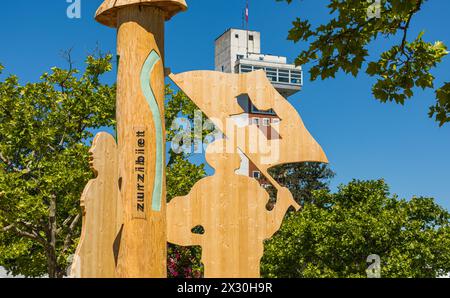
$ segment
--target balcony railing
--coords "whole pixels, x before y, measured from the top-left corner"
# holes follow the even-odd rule
[[[266,72],[267,78],[273,83],[286,84],[288,85],[303,86],[303,74],[302,70],[298,69],[293,69],[270,66],[270,67],[266,66],[252,65],[251,64],[239,63],[236,67],[236,73],[246,73],[262,69]]]

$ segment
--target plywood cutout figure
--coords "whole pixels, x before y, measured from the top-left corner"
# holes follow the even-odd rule
[[[91,167],[96,175],[95,179],[90,180],[85,188],[81,198],[81,205],[83,216],[82,232],[79,245],[75,254],[73,263],[71,269],[71,276],[79,278],[112,278],[116,277],[116,260],[120,237],[120,232],[122,224],[122,203],[119,199],[118,192],[118,159],[117,146],[113,137],[106,133],[99,133],[95,138],[90,152],[91,158]]]
[[[175,75],[171,74],[171,78],[223,133],[225,139],[208,146],[206,157],[208,162],[215,170],[215,174],[198,182],[188,196],[173,199],[168,205],[168,241],[183,246],[200,245],[203,249],[202,261],[205,267],[205,277],[260,277],[260,260],[263,254],[263,241],[270,238],[280,227],[285,214],[290,206],[300,209],[289,190],[283,187],[269,175],[268,169],[279,164],[302,162],[328,162],[325,153],[308,131],[295,108],[284,98],[280,95],[268,80],[263,70],[245,74],[232,74],[210,71],[193,71]],[[281,123],[271,126],[280,137],[268,140],[266,134],[255,125],[240,125],[230,119],[245,112],[236,99],[242,95],[247,95],[258,110],[273,110],[280,119]],[[240,166],[239,154],[246,156],[277,190],[277,202],[272,212],[266,209],[269,198],[268,192],[254,179],[234,173]],[[206,232],[202,235],[194,234],[191,229],[200,224]]]
[[[229,140],[227,147],[237,147],[249,158],[276,189],[280,192],[281,186],[268,174],[268,169],[277,165],[290,163],[309,162],[318,162],[329,163],[323,150],[306,128],[298,112],[284,97],[280,95],[267,78],[263,69],[249,73],[241,74],[232,74],[213,71],[194,71],[177,74],[171,74],[170,77],[186,94],[225,135]],[[245,112],[236,99],[242,94],[247,94],[253,105],[259,110],[264,111],[272,109],[280,119],[280,123],[271,125],[279,138],[268,140],[263,132],[254,124],[242,127],[236,125],[229,127],[231,117]]]
[[[187,196],[174,198],[168,205],[167,213],[168,217],[168,241],[179,245],[188,246],[202,246],[202,260],[205,270],[205,277],[210,278],[226,277],[231,278],[255,278],[260,277],[260,260],[263,255],[263,241],[270,238],[279,229],[286,212],[290,206],[294,205],[299,208],[294,202],[288,190],[283,188],[279,193],[277,202],[273,210],[268,211],[266,207],[270,199],[268,194],[255,179],[239,175],[234,172],[240,167],[240,156],[235,153],[226,153],[225,142],[221,140],[217,140],[207,148],[206,161],[217,171],[213,176],[204,178],[198,182]],[[204,234],[198,234],[191,230],[199,225],[204,229]]]

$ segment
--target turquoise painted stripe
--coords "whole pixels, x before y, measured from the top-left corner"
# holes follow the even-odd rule
[[[163,136],[162,121],[159,107],[150,83],[152,73],[157,62],[161,60],[161,59],[157,52],[153,50],[146,60],[142,69],[140,78],[141,80],[141,87],[144,95],[151,110],[155,127],[156,143],[156,160],[155,179],[152,198],[152,211],[161,212],[163,179],[164,168],[163,157]]]

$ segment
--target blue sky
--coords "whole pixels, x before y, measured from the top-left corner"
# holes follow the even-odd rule
[[[413,98],[403,106],[378,103],[371,95],[371,86],[375,80],[362,74],[357,79],[340,73],[336,79],[312,82],[305,80],[304,90],[290,99],[299,112],[308,128],[324,148],[337,175],[332,184],[333,188],[354,179],[372,179],[385,178],[393,192],[407,199],[414,195],[435,197],[439,203],[450,209],[450,125],[441,128],[432,120],[427,117],[428,108],[435,101],[433,92],[418,90]],[[115,53],[115,30],[102,26],[94,21],[93,15],[102,0],[82,0],[82,19],[70,19],[66,17],[67,0],[52,0],[44,1],[24,0],[20,1],[2,1],[0,36],[0,61],[6,68],[5,73],[19,75],[21,82],[36,81],[42,73],[54,66],[66,66],[60,55],[61,51],[73,48],[73,58],[78,67],[82,67],[84,57],[94,49],[97,43],[103,51]],[[245,5],[245,0],[188,0],[189,11],[177,16],[167,24],[166,53],[167,66],[175,73],[197,69],[214,69],[214,39],[229,28],[242,26],[242,10]],[[328,18],[324,0],[295,0],[291,6],[271,0],[250,0],[250,29],[261,31],[263,52],[287,56],[291,62],[305,45],[292,43],[286,39],[292,21],[297,16],[307,17],[317,24]],[[450,17],[450,0],[434,0],[426,3],[420,13],[413,21],[410,37],[416,36],[420,31],[425,30],[424,39],[428,41],[442,40],[450,46]],[[450,56],[434,72],[437,87],[450,80]],[[372,49],[378,53],[388,48],[394,41],[380,40]],[[115,81],[115,72],[104,77],[107,82]],[[305,64],[304,69],[308,70],[310,66]]]

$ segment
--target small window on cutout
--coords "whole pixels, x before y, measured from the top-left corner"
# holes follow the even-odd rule
[[[270,126],[270,119],[266,118],[264,118],[263,121],[263,126]]]
[[[260,179],[261,177],[261,173],[258,171],[253,171],[253,178]]]
[[[272,123],[275,124],[279,124],[280,123],[280,119],[276,118],[274,118],[273,120],[272,118]]]
[[[257,118],[253,118],[252,121],[252,123],[259,126],[259,119]]]

